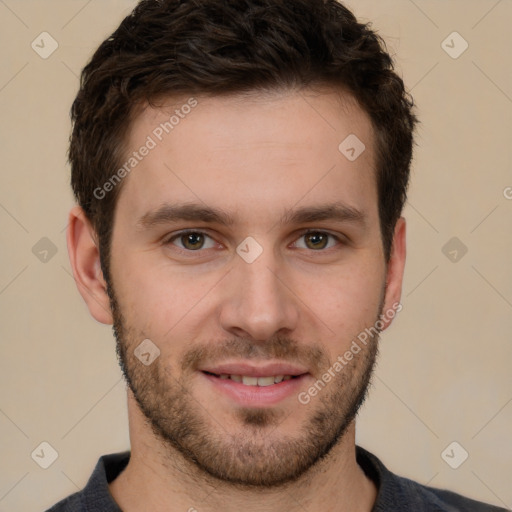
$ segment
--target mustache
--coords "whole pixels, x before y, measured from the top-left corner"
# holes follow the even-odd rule
[[[195,371],[206,364],[216,363],[230,359],[263,360],[278,360],[284,362],[301,364],[309,369],[313,373],[319,373],[321,369],[329,367],[329,359],[319,342],[312,345],[305,345],[291,338],[277,335],[266,341],[258,343],[249,338],[238,337],[216,342],[208,342],[204,344],[192,347],[184,356],[181,363],[181,368],[183,372]]]

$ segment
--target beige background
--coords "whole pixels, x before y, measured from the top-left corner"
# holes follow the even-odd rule
[[[358,421],[358,442],[378,455],[393,471],[430,485],[447,488],[502,506],[512,507],[512,344],[512,199],[511,147],[512,117],[511,31],[512,4],[511,0],[352,0],[347,3],[362,20],[371,21],[385,39],[417,103],[421,121],[409,200],[405,213],[408,223],[408,255],[401,314],[383,338],[374,387]],[[84,486],[99,456],[129,448],[124,385],[116,360],[111,329],[92,320],[71,277],[65,242],[66,215],[72,204],[66,155],[70,106],[77,89],[77,76],[93,50],[132,8],[135,2],[107,0],[0,0],[0,144],[0,237],[1,245],[0,286],[1,386],[0,409],[0,512],[37,512]],[[58,451],[58,459],[45,471],[32,460],[31,453],[44,440]],[[458,31],[470,46],[457,60],[450,57],[440,44],[452,31]],[[42,59],[30,46],[42,31],[48,31],[60,46],[48,59]],[[450,468],[440,454],[454,440],[470,454],[458,469]],[[469,249],[463,257],[452,263],[441,249],[454,236]],[[43,236],[51,240],[58,252],[43,263],[31,250]]]

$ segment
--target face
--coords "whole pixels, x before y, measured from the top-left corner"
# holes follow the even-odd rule
[[[125,179],[116,209],[112,244],[110,281],[114,326],[122,368],[140,410],[172,459],[177,451],[203,471],[219,479],[240,485],[274,486],[297,479],[335,446],[353,419],[365,395],[377,349],[377,336],[371,337],[349,361],[344,356],[358,335],[373,325],[396,298],[387,287],[389,275],[382,248],[377,205],[372,128],[368,118],[349,97],[332,92],[317,93],[278,93],[247,97],[188,98],[161,109],[146,108],[133,123],[128,146],[141,157]],[[348,159],[337,146],[352,133],[367,147],[357,159]],[[180,113],[178,123],[164,125],[177,109]]]

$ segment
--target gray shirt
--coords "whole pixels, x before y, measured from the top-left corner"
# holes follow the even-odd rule
[[[425,486],[406,478],[398,476],[389,471],[376,456],[360,447],[356,447],[357,461],[368,477],[375,482],[378,489],[378,494],[372,512],[482,512],[505,512],[505,509],[493,506],[467,498],[453,492]],[[121,508],[117,505],[109,491],[108,485],[122,472],[129,462],[130,452],[126,452],[111,454],[100,457],[95,468],[84,489],[69,496],[52,507],[46,512],[122,512]]]

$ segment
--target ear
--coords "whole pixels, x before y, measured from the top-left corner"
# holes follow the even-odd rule
[[[96,239],[96,233],[81,207],[75,206],[70,212],[67,233],[67,247],[74,278],[79,291],[87,305],[92,316],[99,322],[105,324],[112,324],[113,320],[110,307],[110,301],[106,289],[106,284],[101,269],[99,254]]]
[[[397,222],[395,227],[390,257],[387,267],[386,288],[384,306],[381,319],[384,324],[383,330],[389,327],[396,313],[402,309],[400,302],[406,255],[406,223],[405,218],[400,217]],[[394,311],[393,315],[385,313],[389,311]]]

